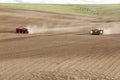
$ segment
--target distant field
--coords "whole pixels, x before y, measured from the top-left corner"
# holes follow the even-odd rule
[[[117,13],[114,11],[119,11],[119,5],[103,5],[103,6],[99,5],[50,5],[18,4],[0,4],[1,9],[0,10],[0,80],[120,80],[120,20],[119,13],[113,14],[111,13]],[[90,35],[90,31],[95,28],[104,29],[104,35],[96,36],[98,35]],[[24,27],[28,29],[30,34],[16,34],[16,27]],[[101,17],[101,16],[106,17],[112,18],[114,17],[118,19],[95,18],[96,16]],[[69,15],[63,13],[76,14],[78,15]],[[111,11],[110,8],[114,6],[117,8],[113,8]],[[93,17],[88,17],[85,15],[91,16]],[[4,9],[6,8],[12,8],[10,9]],[[56,11],[58,13],[52,13]],[[84,15],[86,16],[78,16],[80,15]],[[109,7],[102,8],[105,6]],[[11,9],[14,8],[15,10]],[[62,13],[64,14],[57,14]]]
[[[93,4],[95,5],[90,4],[92,5],[86,5],[88,4],[84,5],[80,4],[82,5],[57,5],[57,4],[55,5],[51,4],[53,5],[47,4],[5,4],[1,3],[0,6],[0,8],[5,8],[20,9],[30,10],[45,11],[55,12],[62,13],[67,13],[72,14],[83,15],[92,16],[99,17],[114,18],[120,18],[120,4],[111,4],[107,5],[106,3],[106,5],[104,4],[97,5]]]

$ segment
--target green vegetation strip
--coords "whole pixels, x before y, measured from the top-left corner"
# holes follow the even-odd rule
[[[74,5],[76,4],[71,5],[63,4],[64,5],[56,4],[19,4],[1,3],[0,6],[0,8],[4,8],[17,9],[31,10],[40,11],[47,11],[61,13],[75,14],[80,15],[93,16],[98,17],[113,18],[120,18],[120,4],[82,4],[76,5],[78,4]]]

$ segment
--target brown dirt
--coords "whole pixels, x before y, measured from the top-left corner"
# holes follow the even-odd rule
[[[98,27],[99,26],[103,28],[105,27],[109,27],[120,26],[120,21],[119,19],[115,19],[111,20],[95,18],[83,16],[71,15],[54,13],[44,12],[26,11],[20,10],[0,9],[0,80],[120,80],[120,34],[116,34],[106,35],[96,36],[90,35],[88,34],[90,30],[94,27]],[[15,32],[15,28],[21,26],[31,25],[35,25],[39,27],[44,26],[42,25],[49,27],[49,28],[68,27],[81,27],[83,28],[79,31],[75,32],[58,33],[30,34],[16,34]],[[71,78],[67,78],[70,76],[75,76]]]

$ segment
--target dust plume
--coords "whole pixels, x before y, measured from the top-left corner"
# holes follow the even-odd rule
[[[82,28],[83,27],[63,27],[55,28],[51,28],[44,26],[38,27],[40,26],[28,26],[25,28],[27,28],[30,34],[37,33],[61,33],[74,32],[80,31]]]
[[[120,34],[120,27],[118,26],[112,26],[114,27],[109,27],[103,28],[104,32],[104,34]]]

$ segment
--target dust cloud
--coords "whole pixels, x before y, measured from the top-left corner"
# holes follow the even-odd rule
[[[30,34],[39,33],[62,33],[75,32],[79,31],[83,28],[81,27],[63,27],[55,28],[51,28],[44,26],[38,27],[40,26],[28,26],[25,28],[27,28]]]
[[[118,26],[112,26],[114,27],[109,27],[103,28],[104,32],[104,34],[120,34],[120,27]]]
[[[91,27],[86,26],[88,27],[82,26],[68,27],[54,27],[40,26],[32,26],[30,25],[26,27],[28,30],[30,34],[39,33],[65,33],[74,32],[78,32],[82,31],[82,33],[85,29],[86,30],[89,32],[87,29]],[[113,34],[120,34],[120,29],[119,25],[114,25],[116,24],[112,25],[109,26],[108,24],[106,27],[103,27],[99,28],[104,30],[104,34],[106,35]]]

